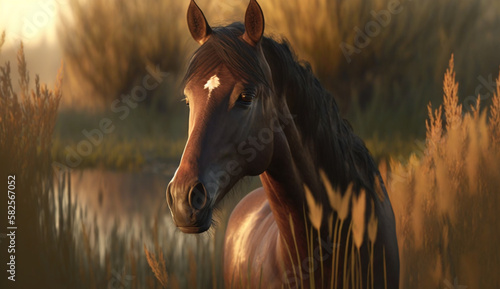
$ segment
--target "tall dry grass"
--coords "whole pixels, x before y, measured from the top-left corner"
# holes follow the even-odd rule
[[[324,173],[320,172],[321,177],[328,196],[330,214],[328,220],[322,220],[324,205],[316,203],[310,190],[305,186],[307,206],[309,211],[310,231],[307,232],[308,248],[309,271],[314,278],[314,271],[315,257],[313,252],[316,245],[320,248],[319,256],[323,257],[321,241],[318,237],[318,245],[314,241],[315,237],[313,232],[317,231],[319,237],[322,222],[328,222],[329,235],[332,239],[332,244],[339,244],[344,243],[348,244],[344,253],[340,251],[340,246],[333,246],[331,258],[326,258],[326,262],[331,262],[331,272],[324,272],[323,258],[320,259],[319,270],[321,270],[321,285],[318,287],[313,278],[310,278],[310,284],[307,288],[374,288],[374,267],[381,265],[373,263],[374,246],[378,228],[378,221],[374,213],[373,200],[370,205],[366,205],[367,197],[365,191],[354,194],[351,184],[344,193],[334,188]],[[361,256],[366,248],[370,261],[365,276],[363,272],[365,268],[362,269]],[[342,238],[343,226],[348,226],[347,240]],[[368,207],[372,208],[370,216],[367,223],[365,214]],[[303,280],[299,288],[305,287]],[[334,278],[341,272],[340,279]],[[339,263],[340,258],[344,260],[343,264]],[[300,261],[297,267],[301,266]],[[336,220],[333,224],[334,216]],[[328,275],[332,277],[326,279]],[[366,243],[366,247],[362,246]]]
[[[17,276],[23,276],[16,285],[43,284],[57,275],[58,270],[49,270],[45,264],[58,257],[52,254],[58,241],[65,236],[57,234],[53,231],[55,227],[54,220],[55,212],[50,210],[50,202],[54,199],[50,192],[52,185],[51,178],[52,174],[50,148],[58,106],[61,98],[61,73],[53,89],[48,88],[45,84],[40,83],[38,75],[35,75],[33,89],[30,84],[31,80],[25,57],[22,42],[17,55],[17,73],[19,77],[18,85],[12,83],[12,74],[10,62],[5,62],[0,68],[0,177],[6,185],[8,176],[15,176],[15,225],[18,229],[16,233],[16,268]],[[6,218],[8,194],[4,193],[2,199],[1,216]],[[2,246],[2,260],[6,260],[7,249]],[[0,39],[0,48],[5,41],[5,32]],[[66,253],[63,247],[57,255]],[[7,281],[6,276],[1,282]]]
[[[389,179],[390,194],[397,218],[398,234],[401,258],[402,288],[459,288],[453,286],[462,285],[471,288],[496,288],[500,282],[497,272],[500,270],[500,255],[497,248],[499,222],[498,211],[500,200],[498,188],[500,172],[499,127],[500,104],[500,77],[496,82],[496,92],[490,106],[481,110],[479,99],[470,112],[464,113],[458,97],[458,89],[452,57],[445,75],[443,85],[443,104],[434,110],[429,103],[429,119],[426,123],[427,132],[425,153],[419,158],[413,155],[406,164],[392,161]]]

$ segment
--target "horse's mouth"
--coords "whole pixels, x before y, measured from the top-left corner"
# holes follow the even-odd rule
[[[183,233],[192,234],[197,234],[202,233],[206,231],[210,228],[210,222],[209,224],[200,226],[178,226],[178,227]]]

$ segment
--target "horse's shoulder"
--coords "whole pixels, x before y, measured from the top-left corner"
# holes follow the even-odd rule
[[[278,288],[280,273],[276,255],[276,247],[278,235],[277,225],[275,221],[268,201],[264,189],[261,187],[251,192],[240,201],[231,214],[226,231],[224,254],[224,264],[226,272],[237,272],[235,276],[243,276],[245,279],[250,274],[253,280],[257,280],[261,279],[264,284],[271,286],[270,288]],[[258,270],[249,273],[248,268],[249,264],[254,268],[262,268]],[[233,279],[228,277],[226,280],[226,285],[235,283]],[[227,286],[232,288],[235,286]],[[276,283],[275,286],[271,284]]]
[[[231,222],[237,226],[246,219],[251,218],[256,219],[254,218],[266,217],[267,215],[272,213],[267,200],[264,188],[259,187],[246,195],[236,206],[233,210],[230,217],[229,222],[231,226]]]

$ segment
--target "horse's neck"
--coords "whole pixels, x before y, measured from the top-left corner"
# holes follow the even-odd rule
[[[316,156],[310,156],[317,162],[322,162],[322,158],[328,158],[329,163],[323,163],[322,169],[329,172],[330,177],[335,176],[335,180],[331,180],[333,185],[345,190],[351,182],[360,186],[356,189],[363,187],[369,188],[373,183],[373,174],[376,170],[369,154],[362,141],[354,135],[349,125],[343,120],[338,111],[334,98],[324,89],[307,64],[297,62],[287,43],[278,43],[271,39],[265,38],[263,42],[263,51],[272,73],[272,77],[275,93],[281,102],[285,102],[292,114],[296,114],[300,121],[297,125],[301,131],[302,136],[321,145],[314,148]],[[312,132],[322,131],[322,135],[316,135]],[[297,143],[303,143],[300,139]]]
[[[338,126],[339,133],[335,137],[352,137],[348,145],[343,143],[331,144],[332,148],[341,151],[336,155],[326,156],[316,155],[322,151],[317,147],[307,147],[302,140],[302,135],[308,131],[302,131],[306,129],[317,130],[316,127],[305,127],[307,123],[299,129],[298,125],[293,121],[282,123],[284,133],[276,135],[274,142],[275,151],[270,167],[261,177],[275,219],[282,239],[296,241],[299,248],[308,248],[300,242],[306,242],[305,238],[308,234],[306,227],[311,227],[307,212],[304,185],[307,185],[318,203],[328,203],[322,182],[318,173],[321,157],[329,157],[330,174],[335,174],[336,180],[332,180],[332,184],[345,189],[350,183],[369,187],[373,177],[371,166],[355,163],[357,158],[367,162],[371,162],[371,157],[367,156],[368,152],[360,140],[351,136],[352,132],[342,121],[340,116],[337,123],[335,119],[328,119],[332,127]],[[287,56],[287,51],[279,53],[274,42],[266,41],[264,51],[273,75],[273,82],[276,95],[275,107],[281,107],[280,116],[296,114],[303,119],[308,115],[318,113],[313,106],[308,106],[293,97],[321,97],[321,88],[316,86],[308,88],[313,91],[301,91],[307,88],[306,83],[301,83],[305,76],[300,73],[310,73],[307,69],[295,62],[292,57]],[[323,206],[323,221],[328,214],[329,206]],[[354,149],[355,144],[357,151],[348,153],[342,150]],[[295,247],[295,243],[288,243],[290,250]],[[344,141],[339,139],[331,139],[325,142]],[[313,76],[309,75],[309,82],[314,82]],[[329,230],[321,230],[322,235]],[[320,141],[314,137],[312,141]],[[339,113],[333,110],[329,113]],[[290,224],[293,223],[293,232]]]
[[[308,248],[305,246],[306,226],[310,227],[305,210],[305,203],[304,184],[307,184],[310,189],[317,192],[322,191],[321,184],[317,175],[315,166],[309,153],[302,145],[298,131],[292,120],[291,122],[283,125],[283,134],[277,134],[274,140],[274,145],[275,149],[271,163],[268,169],[261,176],[261,180],[266,191],[270,206],[279,229],[281,238],[280,242],[287,240],[289,244],[280,244],[283,246],[288,246],[291,251],[296,245],[299,248]],[[293,223],[293,229],[290,227]]]

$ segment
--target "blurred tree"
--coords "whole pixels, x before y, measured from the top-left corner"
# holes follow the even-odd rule
[[[70,78],[71,92],[80,91],[91,102],[97,101],[107,106],[118,98],[135,93],[134,88],[141,87],[148,93],[143,103],[163,111],[167,109],[169,102],[179,100],[171,95],[176,91],[176,76],[184,67],[189,34],[184,24],[184,19],[185,5],[179,1],[136,0],[126,1],[113,0],[107,1],[92,0],[86,1],[70,1],[71,15],[64,16],[60,28],[60,39],[66,65],[66,70]]]

